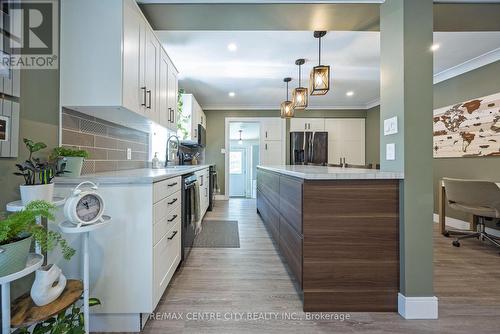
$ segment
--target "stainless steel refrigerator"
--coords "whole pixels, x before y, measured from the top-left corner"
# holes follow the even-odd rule
[[[290,164],[295,165],[303,165],[307,164],[320,165],[328,165],[328,132],[313,132],[310,131],[306,132],[290,132]]]

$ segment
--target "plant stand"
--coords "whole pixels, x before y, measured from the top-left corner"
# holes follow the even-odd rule
[[[83,259],[83,285],[84,307],[83,306],[85,332],[90,334],[89,327],[89,258],[89,240],[90,232],[94,231],[108,225],[112,221],[110,216],[103,215],[101,220],[93,224],[87,225],[76,225],[68,221],[64,221],[59,224],[59,227],[62,232],[68,234],[76,234],[83,233],[83,251],[82,255]]]
[[[30,274],[40,268],[44,260],[43,255],[39,254],[30,253],[27,260],[26,267],[22,270],[12,274],[6,276],[0,277],[1,291],[2,295],[1,298],[2,320],[2,334],[9,334],[11,327],[11,319],[10,286],[11,282],[21,278]]]

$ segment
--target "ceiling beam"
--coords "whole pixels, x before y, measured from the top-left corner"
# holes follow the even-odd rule
[[[351,31],[379,31],[379,3],[341,3],[317,3],[312,3],[236,3],[227,3],[207,4],[200,3],[176,4],[154,3],[140,4],[143,12],[155,30],[217,30],[221,31],[268,30],[289,30],[302,31],[306,30]],[[500,3],[451,3],[446,2],[434,4],[434,31],[500,31]]]

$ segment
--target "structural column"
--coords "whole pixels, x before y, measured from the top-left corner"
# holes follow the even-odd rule
[[[432,162],[433,57],[430,48],[433,41],[433,0],[387,0],[381,6],[380,20],[381,34],[381,151],[381,169],[387,171],[404,171],[404,179],[400,184],[400,292],[398,296],[398,312],[407,319],[428,319],[437,318],[437,300],[433,292],[433,177]],[[384,120],[397,116],[398,133],[384,136]],[[385,154],[393,150],[395,154]]]

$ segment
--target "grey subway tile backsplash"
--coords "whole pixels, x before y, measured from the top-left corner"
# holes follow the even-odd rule
[[[89,152],[89,157],[84,163],[82,170],[82,174],[89,174],[97,172],[143,168],[148,167],[149,138],[149,134],[144,132],[129,128],[72,110],[63,107],[62,122],[62,146],[85,149]],[[127,161],[127,148],[132,149],[132,159]]]

